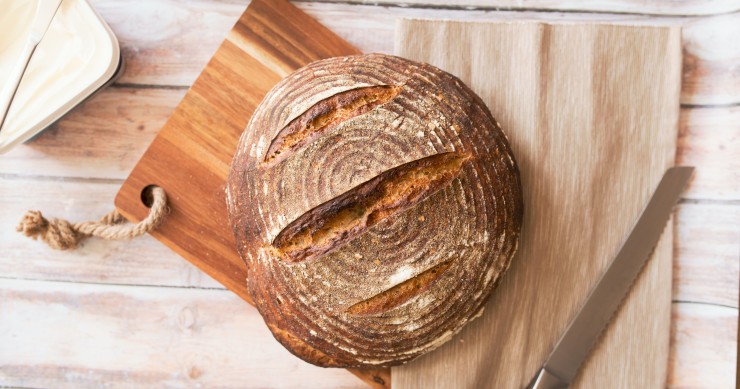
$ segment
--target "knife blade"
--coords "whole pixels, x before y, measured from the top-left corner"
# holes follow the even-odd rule
[[[11,104],[16,93],[29,62],[36,48],[44,36],[56,13],[62,0],[38,0],[36,11],[32,24],[31,29],[22,53],[18,61],[8,77],[8,81],[0,94],[0,131],[5,120]]]
[[[655,248],[675,205],[693,172],[694,167],[674,167],[667,170],[645,208],[617,254],[587,298],[585,303],[559,340],[541,368],[530,383],[529,389],[544,389],[567,388],[610,320],[621,304],[631,286]]]

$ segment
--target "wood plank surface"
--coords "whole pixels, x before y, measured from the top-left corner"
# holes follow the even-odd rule
[[[38,243],[20,239],[13,231],[22,212],[27,209],[48,210],[47,215],[75,220],[93,220],[108,210],[112,199],[120,186],[120,182],[104,182],[61,179],[15,178],[0,178],[0,209],[7,210],[0,215],[0,246],[4,249],[0,267],[0,278],[24,279],[126,285],[144,285],[217,289],[225,288],[150,236],[127,242],[84,241],[76,252],[52,251]],[[673,302],[702,303],[737,307],[738,273],[738,254],[740,247],[740,205],[690,202],[678,206],[674,221]],[[34,196],[27,195],[33,190]]]
[[[148,294],[177,293],[185,288],[223,288],[216,282],[152,238],[126,242],[87,241],[79,254],[50,251],[39,243],[21,238],[12,231],[24,210],[38,208],[48,215],[91,221],[109,210],[116,190],[203,67],[245,7],[246,0],[148,0],[144,1],[90,0],[118,35],[128,65],[118,87],[108,88],[43,136],[0,157],[0,248],[0,278],[20,278],[74,282],[71,287],[89,283],[129,285],[119,290]],[[297,6],[361,50],[391,53],[395,21],[402,17],[450,18],[470,20],[532,19],[555,20],[610,20],[639,23],[683,24],[683,40],[684,70],[682,97],[682,107],[678,162],[698,165],[697,175],[675,219],[673,328],[681,328],[682,336],[672,336],[668,386],[686,388],[730,388],[727,378],[735,376],[734,348],[736,344],[737,280],[731,276],[740,261],[740,240],[736,239],[740,191],[737,163],[740,115],[740,79],[735,67],[740,58],[738,13],[706,17],[674,17],[615,14],[621,5],[611,1],[595,14],[589,10],[596,2],[577,2],[569,12],[556,12],[558,1],[532,8],[532,2],[506,4],[520,6],[515,12],[460,8],[460,1],[421,7],[404,1],[404,8],[342,3],[299,2]],[[52,371],[70,368],[68,352],[83,358],[104,354],[112,346],[129,350],[128,358],[141,358],[150,351],[130,345],[126,334],[82,348],[69,347],[63,336],[69,329],[44,319],[31,329],[12,308],[15,304],[0,305],[0,326],[14,330],[0,333],[0,345],[9,344],[4,336],[20,333],[29,342],[44,336],[47,341],[21,369],[17,363],[11,375],[0,362],[0,386],[94,388],[127,373],[114,358],[85,369],[86,379],[78,374],[56,374]],[[216,346],[235,334],[223,333],[209,338],[199,338],[199,347],[174,355],[180,361],[201,350],[209,350],[210,358],[227,361],[241,358],[242,349]],[[629,1],[637,14],[659,9],[668,14],[688,14],[684,7],[692,2],[659,1],[647,3]],[[207,302],[203,305],[223,307],[221,316],[246,313],[259,320],[257,312],[232,298],[234,305]],[[319,370],[315,376],[301,376],[314,387],[336,387],[332,370]],[[261,373],[238,364],[227,364],[222,380],[233,383],[235,374],[246,378]],[[195,386],[199,383],[182,374],[170,377],[167,386]],[[269,353],[262,355],[276,364],[294,363],[294,356]],[[51,299],[37,302],[39,319],[55,307]],[[272,374],[267,388],[292,380],[290,374]],[[694,3],[708,14],[723,12],[714,7],[729,2]],[[85,291],[84,298],[104,304],[96,288]],[[0,346],[0,361],[12,360],[14,350]],[[133,317],[144,314],[134,304],[120,306]],[[168,327],[157,328],[152,336],[166,338],[172,335]],[[127,387],[146,378],[128,372]],[[29,294],[45,288],[46,282],[30,283]],[[66,323],[86,323],[90,316],[73,316]],[[724,314],[724,319],[700,313],[715,308]],[[207,387],[223,386],[217,378],[209,375]],[[269,338],[253,340],[267,345],[275,342]],[[165,312],[169,304],[162,304],[155,313]],[[720,104],[727,106],[693,107]]]
[[[735,12],[740,10],[740,6],[737,2],[730,0],[713,1],[709,2],[700,0],[684,0],[668,2],[663,1],[617,0],[600,0],[587,2],[567,0],[529,0],[525,2],[521,1],[501,0],[373,0],[372,3],[393,7],[420,7],[443,10],[456,8],[490,10],[524,10],[535,9],[553,11],[569,11],[612,12],[638,14],[673,15],[709,15]],[[367,0],[322,0],[328,2],[366,4]]]
[[[674,164],[679,111],[680,69],[680,31],[674,27],[634,27],[586,24],[498,23],[404,20],[398,26],[395,52],[404,57],[428,62],[456,74],[481,96],[508,135],[521,170],[526,208],[520,247],[510,269],[490,300],[482,317],[469,325],[448,344],[392,371],[393,388],[521,388],[528,384],[613,257],[666,170]],[[632,387],[655,388],[665,386],[669,348],[672,227],[670,223],[647,265],[571,387]]]
[[[709,108],[701,107],[681,110],[677,157],[677,164],[695,166],[697,170],[693,179],[684,195],[685,198],[696,199],[729,200],[740,200],[740,143],[740,105]]]
[[[457,8],[454,4],[444,7],[384,7],[316,2],[300,2],[296,5],[350,43],[366,52],[380,52],[391,53],[395,21],[403,17],[436,18],[459,20],[532,20],[565,21],[610,21],[634,24],[667,24],[683,26],[684,77],[681,101],[685,104],[699,105],[740,103],[740,77],[734,65],[740,60],[740,41],[732,38],[740,33],[740,15],[736,5],[732,13],[710,11],[717,2],[702,7],[709,13],[719,15],[707,17],[686,17],[643,15],[646,4],[640,2],[643,11],[635,15],[614,13],[607,10],[595,12],[589,9],[591,2],[573,2],[573,11],[579,6],[585,12],[564,12],[536,11],[543,8],[526,5],[521,11],[506,11]],[[243,11],[245,2],[225,0],[196,0],[177,2],[171,0],[135,1],[135,8],[116,0],[91,0],[121,39],[128,67],[120,82],[150,85],[191,85],[221,41],[228,29]],[[653,5],[669,10],[677,7],[676,3],[654,2]],[[176,8],[176,12],[162,10]]]
[[[151,234],[244,299],[249,301],[246,285],[246,267],[236,252],[233,236],[226,212],[224,188],[231,160],[238,140],[256,106],[271,87],[291,71],[313,60],[359,52],[287,2],[254,1],[241,17],[197,80],[180,103],[125,182],[115,200],[117,208],[130,219],[141,220],[148,214],[148,208],[141,202],[141,192],[149,185],[159,185],[168,193],[170,210],[167,221]]]
[[[275,341],[256,310],[229,291],[173,288],[135,288],[110,285],[92,285],[0,279],[0,374],[0,386],[43,387],[77,389],[81,387],[138,388],[186,387],[219,388],[361,388],[366,386],[347,371],[340,369],[324,369],[303,362],[281,347],[275,347]]]
[[[84,104],[53,128],[43,133],[31,143],[20,146],[4,155],[0,164],[0,176],[46,176],[70,178],[76,177],[123,180],[129,173],[184,94],[185,90],[115,87],[101,92],[96,98]],[[740,154],[740,106],[716,107],[682,107],[680,117],[677,163],[698,167],[695,176],[683,197],[689,199],[740,200],[740,159],[732,157]],[[89,163],[94,157],[95,163]]]
[[[85,103],[57,125],[43,133],[31,143],[20,146],[4,155],[0,164],[0,175],[21,176],[83,177],[87,178],[123,180],[129,173],[184,94],[186,90],[149,88],[113,87],[103,91],[94,99]],[[680,116],[677,158],[679,164],[696,166],[698,170],[683,197],[689,199],[740,200],[740,159],[732,157],[740,154],[740,106],[723,106],[719,107],[682,107]],[[94,157],[95,163],[89,163]]]
[[[23,176],[36,176],[69,177],[123,180],[128,174],[174,110],[187,90],[180,89],[111,87],[102,91],[76,109],[50,129],[44,132],[31,142],[20,146],[3,155],[0,164],[0,174]]]
[[[185,1],[171,0],[90,0],[93,5],[111,27],[118,38],[122,48],[126,70],[118,82],[123,84],[168,85],[191,86],[195,80],[240,16],[249,2],[245,1],[218,0],[214,1],[206,0]]]
[[[66,180],[43,180],[19,177],[15,178],[0,178],[0,217],[0,245],[2,252],[0,263],[0,278],[31,279],[37,280],[128,285],[147,285],[195,288],[210,288],[225,289],[222,285],[187,262],[149,235],[130,241],[119,241],[87,240],[75,251],[53,251],[44,245],[24,239],[14,231],[25,209],[44,209],[45,215],[72,220],[95,220],[110,210],[112,201],[121,184],[121,181],[106,182]]]
[[[251,115],[266,93],[282,78],[301,67],[315,60],[337,56],[355,54],[360,52],[286,1],[254,0],[241,16],[206,67],[182,100],[126,180],[115,198],[116,209],[128,219],[140,221],[150,212],[142,200],[147,187],[155,185],[164,189],[168,196],[168,214],[166,219],[151,235],[159,240],[242,298],[251,303],[246,285],[247,269],[237,252],[225,205],[225,191],[226,179],[237,142]],[[353,373],[374,387],[385,387],[390,381],[388,369],[349,369]]]
[[[729,389],[734,388],[737,359],[736,353],[738,320],[737,309],[720,306],[693,304],[674,304],[672,314],[671,342],[677,346],[671,357],[667,386],[671,388],[681,389],[706,388],[718,388]]]
[[[683,67],[683,87],[681,93],[681,104],[696,105],[709,105],[732,104],[740,102],[740,75],[736,70],[736,65],[740,59],[740,42],[732,37],[740,35],[740,12],[699,18],[669,17],[599,13],[569,13],[525,11],[517,12],[456,9],[412,8],[391,8],[379,9],[366,6],[367,21],[374,29],[370,31],[353,28],[358,23],[340,8],[332,12],[325,12],[323,4],[306,3],[304,9],[349,42],[367,52],[372,51],[387,52],[387,43],[393,35],[393,23],[402,18],[413,18],[482,21],[538,20],[556,22],[611,22],[632,25],[682,25]]]
[[[0,314],[15,320],[0,320],[0,340],[5,347],[0,348],[0,382],[3,386],[35,388],[69,388],[100,387],[105,383],[110,387],[162,387],[166,386],[240,388],[248,387],[291,388],[363,388],[363,384],[340,369],[322,369],[303,363],[280,347],[274,347],[273,340],[256,311],[230,292],[194,289],[110,286],[0,279]],[[674,303],[672,340],[677,345],[668,379],[670,388],[728,388],[735,362],[733,342],[728,342],[729,332],[737,326],[735,309],[697,304]],[[291,365],[290,373],[275,370],[275,361]],[[58,326],[52,332],[51,322]],[[119,358],[125,351],[127,358]]]
[[[712,203],[706,204],[689,202],[680,205],[677,210],[674,228],[673,300],[677,302],[706,303],[721,306],[737,308],[740,273],[740,204],[729,205]]]

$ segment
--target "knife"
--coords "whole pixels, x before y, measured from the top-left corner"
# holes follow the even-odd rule
[[[694,167],[674,167],[667,170],[644,210],[614,259],[588,296],[585,303],[570,324],[528,387],[532,389],[551,389],[568,387],[592,348],[618,308],[638,275],[655,248],[674,207],[693,172]]]
[[[62,0],[38,0],[36,12],[28,39],[24,48],[21,56],[9,75],[7,83],[0,94],[0,130],[1,130],[9,109],[28,64],[36,48],[44,36],[56,13]]]

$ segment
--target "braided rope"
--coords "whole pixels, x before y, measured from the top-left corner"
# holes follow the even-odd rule
[[[167,212],[167,198],[164,190],[159,187],[154,187],[151,192],[153,201],[149,215],[139,223],[133,224],[125,223],[125,219],[119,212],[115,210],[105,215],[98,221],[72,223],[63,219],[45,219],[39,210],[30,210],[26,212],[16,229],[25,235],[33,239],[40,239],[54,249],[65,250],[75,249],[80,241],[87,237],[93,236],[108,240],[122,240],[135,238],[153,230],[164,220]]]

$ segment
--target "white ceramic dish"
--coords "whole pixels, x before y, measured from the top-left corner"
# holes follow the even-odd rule
[[[63,0],[44,37],[32,57],[9,111],[4,125],[0,132],[0,153],[4,153],[13,147],[37,135],[98,90],[110,82],[120,73],[122,62],[118,41],[108,26],[86,0]],[[37,2],[29,0],[0,0],[0,90],[7,81],[2,75],[8,74],[18,58],[29,33]]]

